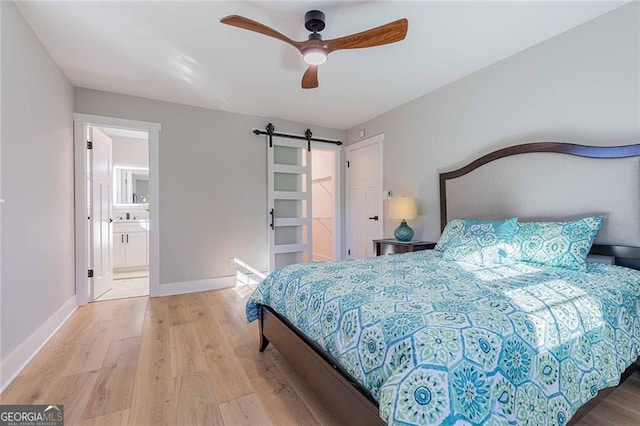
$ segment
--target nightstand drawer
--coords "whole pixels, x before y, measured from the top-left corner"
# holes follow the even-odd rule
[[[386,255],[406,253],[409,252],[409,247],[406,245],[397,245],[391,244],[381,243],[376,251],[376,255],[380,256],[381,255]]]
[[[391,239],[385,240],[373,240],[374,248],[374,252],[377,256],[406,253],[430,249],[434,248],[436,243],[424,241],[414,241],[404,242]]]

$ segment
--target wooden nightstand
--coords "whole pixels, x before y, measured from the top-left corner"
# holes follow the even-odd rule
[[[374,248],[374,252],[377,256],[384,255],[397,254],[432,249],[435,247],[436,243],[424,241],[414,241],[404,242],[392,239],[373,240]]]

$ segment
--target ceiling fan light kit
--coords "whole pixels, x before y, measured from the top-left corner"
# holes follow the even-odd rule
[[[404,18],[369,30],[335,39],[324,41],[320,33],[325,27],[325,14],[317,10],[311,10],[305,14],[305,28],[311,33],[306,41],[298,42],[263,24],[238,15],[230,15],[220,19],[222,23],[266,35],[280,40],[295,47],[303,56],[304,61],[309,65],[302,78],[302,89],[318,88],[318,66],[326,62],[329,53],[338,50],[373,47],[397,42],[405,39],[408,28],[408,21]]]
[[[304,50],[303,58],[306,63],[310,65],[320,65],[326,62],[327,56],[323,50],[319,48],[309,48]]]

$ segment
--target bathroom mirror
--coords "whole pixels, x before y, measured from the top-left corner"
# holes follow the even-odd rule
[[[114,186],[114,205],[141,205],[145,202],[142,200],[149,197],[149,173],[148,168],[141,168],[114,166],[113,168]]]

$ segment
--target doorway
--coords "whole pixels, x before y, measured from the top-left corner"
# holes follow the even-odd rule
[[[336,244],[336,237],[339,233],[336,229],[336,218],[340,215],[336,210],[336,204],[337,180],[335,174],[337,159],[337,151],[333,149],[313,148],[311,154],[312,160],[311,164],[312,184],[312,261],[316,262],[321,261],[335,260],[340,256]]]
[[[354,258],[370,257],[375,255],[373,248],[373,240],[382,238],[384,233],[383,198],[383,147],[384,135],[381,134],[351,145],[346,148],[347,172],[346,176],[347,230],[347,258]]]
[[[94,280],[91,301],[100,301],[149,295],[149,230],[151,224],[149,218],[149,132],[111,127],[100,127],[90,126],[89,133],[93,135],[94,145],[88,166],[89,182],[96,182],[96,167],[100,164],[96,159],[96,140],[106,138],[110,139],[112,166],[111,172],[112,194],[110,201],[109,223],[111,227],[109,234],[111,241],[111,265],[112,279],[105,282],[111,285],[107,288],[99,283],[100,279],[94,268]],[[98,245],[90,231],[90,238],[93,242],[93,248]],[[90,188],[97,186],[93,183]]]
[[[76,292],[79,306],[94,301],[158,294],[158,206],[158,145],[160,124],[79,114],[74,114],[75,185],[76,211]]]

